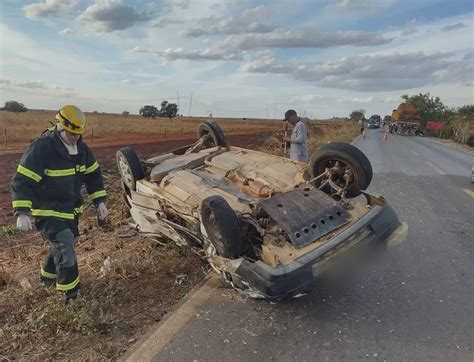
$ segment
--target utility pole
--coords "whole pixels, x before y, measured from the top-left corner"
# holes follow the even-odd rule
[[[191,116],[191,110],[192,104],[193,92],[191,92],[190,99],[188,114],[188,116]]]
[[[268,104],[266,104],[266,119],[268,119]]]
[[[180,104],[179,91],[177,91],[177,95],[178,109],[180,109]]]

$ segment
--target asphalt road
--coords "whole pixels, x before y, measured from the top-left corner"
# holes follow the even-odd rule
[[[157,361],[258,361],[326,360],[435,361],[474,361],[474,188],[470,181],[471,167],[474,163],[474,155],[453,149],[429,139],[414,137],[391,136],[384,142],[381,130],[368,130],[366,139],[359,140],[354,144],[365,152],[371,161],[374,169],[374,179],[369,190],[384,195],[397,211],[401,220],[409,224],[408,238],[404,243],[382,255],[348,283],[332,284],[323,279],[315,283],[315,290],[311,295],[278,304],[245,298],[224,285],[202,291],[197,306],[187,308],[186,313],[179,310],[174,314],[182,321],[169,323],[161,335],[166,337],[165,343],[156,337],[152,344],[161,345],[152,356]]]

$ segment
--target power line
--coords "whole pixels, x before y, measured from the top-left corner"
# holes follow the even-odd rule
[[[193,93],[191,90],[190,100],[189,105],[188,116],[191,116],[191,111],[192,103]]]

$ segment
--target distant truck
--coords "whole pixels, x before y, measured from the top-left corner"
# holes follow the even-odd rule
[[[370,117],[368,121],[368,127],[366,128],[380,128],[380,125],[381,119],[380,115],[377,115],[375,114],[371,116]]]
[[[423,133],[420,128],[420,117],[418,113],[413,105],[409,103],[401,103],[397,109],[393,110],[391,118],[391,123],[389,127],[390,134],[391,133],[402,135],[416,135],[423,136]]]

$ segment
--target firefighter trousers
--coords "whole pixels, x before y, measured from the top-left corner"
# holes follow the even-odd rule
[[[50,284],[56,283],[56,289],[61,292],[65,293],[66,297],[75,298],[80,287],[80,281],[76,256],[74,247],[75,247],[76,238],[70,229],[66,229],[59,232],[52,238],[48,238],[46,234],[42,233],[43,238],[48,242],[48,254],[46,259],[41,268],[41,278],[45,283]]]

